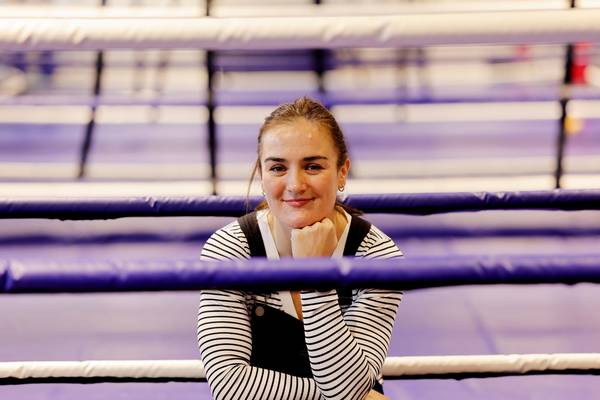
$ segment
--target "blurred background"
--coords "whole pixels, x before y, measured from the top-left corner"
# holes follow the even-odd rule
[[[560,149],[562,188],[597,188],[600,181],[600,150],[599,117],[600,72],[598,47],[590,43],[573,43],[570,73],[566,69],[568,46],[523,44],[507,46],[432,46],[423,48],[274,51],[138,51],[1,53],[0,63],[0,193],[19,194],[63,192],[83,195],[111,193],[176,194],[244,194],[255,154],[257,129],[275,105],[306,95],[316,97],[331,108],[347,134],[353,165],[349,193],[551,189],[556,186],[556,170]],[[570,1],[432,1],[321,1],[318,6],[309,1],[203,1],[107,1],[106,7],[129,8],[131,15],[161,8],[176,15],[202,16],[207,12],[215,16],[300,15],[324,15],[370,14],[528,9],[557,9],[569,7]],[[23,15],[23,5],[48,13],[67,7],[73,14],[82,13],[101,2],[84,0],[76,2],[2,1],[5,15]],[[567,78],[569,82],[565,147],[557,148],[561,126],[561,88]],[[576,7],[598,7],[600,2],[584,1]],[[214,120],[214,128],[208,126],[209,117]]]
[[[309,94],[331,108],[347,136],[353,168],[345,193],[383,193],[535,190],[600,188],[600,45],[586,42],[561,45],[428,46],[415,48],[270,51],[198,51],[0,52],[0,197],[196,196],[214,194],[245,195],[256,152],[256,137],[262,121],[279,104]],[[600,298],[594,285],[569,286],[469,287],[408,292],[400,310],[389,355],[598,352]],[[129,294],[0,295],[0,361],[106,359],[198,359],[195,341],[196,293],[133,293]],[[427,216],[369,215],[369,219],[394,238],[407,257],[445,257],[509,255],[597,254],[600,243],[600,212],[498,211]],[[205,238],[232,218],[132,218],[110,221],[1,220],[0,225],[0,262],[86,264],[108,260],[197,258]],[[269,1],[231,0],[99,1],[54,1],[0,1],[0,19],[22,16],[83,15],[118,9],[132,16],[156,11],[181,16],[305,16],[308,26],[311,15],[364,15],[585,8],[600,8],[600,1],[471,0]],[[393,399],[533,399],[596,398],[600,385],[593,376],[543,376],[454,381],[427,380],[385,383],[387,392]],[[150,398],[209,399],[208,385],[192,383],[154,384],[40,385],[0,386],[1,399]]]

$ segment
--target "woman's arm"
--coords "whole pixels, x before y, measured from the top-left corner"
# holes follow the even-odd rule
[[[246,306],[244,293],[238,291],[216,290],[206,290],[201,292],[198,316],[198,341],[209,384],[215,400],[238,400],[242,399],[271,400],[289,399],[302,400],[317,400],[321,398],[320,393],[313,379],[302,378],[251,366],[250,361],[252,346],[250,320]],[[233,223],[213,234],[206,243],[202,251],[201,259],[210,260],[219,259],[248,258],[250,253],[247,243],[237,223]]]
[[[401,293],[397,291],[370,289],[364,289],[358,291],[351,305],[342,316],[336,291],[320,292],[308,291],[302,292],[302,301],[306,341],[314,378],[324,398],[330,400],[339,399],[356,400],[363,399],[371,389],[380,372],[386,357],[397,309],[401,299]],[[375,228],[367,236],[359,248],[357,256],[368,258],[394,258],[402,255],[393,242]]]
[[[250,361],[252,346],[249,316],[245,304],[244,294],[237,291],[208,290],[202,291],[198,316],[198,343],[212,393],[216,400],[233,399],[279,400],[284,399],[307,400],[320,399],[320,393],[313,379],[302,378],[251,366]]]

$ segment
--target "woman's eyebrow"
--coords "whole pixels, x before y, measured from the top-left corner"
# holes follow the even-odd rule
[[[320,160],[328,160],[328,158],[324,156],[317,155],[315,156],[311,156],[305,157],[304,156],[303,161],[308,162]],[[275,162],[286,162],[287,160],[283,158],[275,157],[268,157],[264,159],[264,162],[270,162],[268,161]]]
[[[268,157],[264,159],[264,162],[272,161],[273,162],[283,162],[287,161],[283,158],[273,157]]]
[[[318,155],[316,156],[305,157],[304,156],[303,161],[311,162],[309,161],[327,160],[328,160],[328,158],[324,156],[320,156]]]

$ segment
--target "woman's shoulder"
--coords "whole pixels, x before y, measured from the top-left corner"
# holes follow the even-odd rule
[[[250,251],[247,240],[239,224],[238,220],[236,220],[219,229],[211,235],[204,245],[200,257],[201,259],[210,260],[243,259],[250,258]]]
[[[393,240],[378,228],[374,225],[371,224],[370,230],[365,236],[358,248],[356,255],[357,257],[372,258],[378,258],[385,259],[401,257],[404,255]]]

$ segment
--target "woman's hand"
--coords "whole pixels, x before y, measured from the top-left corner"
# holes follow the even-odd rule
[[[371,390],[363,400],[390,400],[390,398],[374,390]]]
[[[320,221],[300,229],[293,229],[291,232],[291,238],[292,256],[295,258],[310,257],[330,257],[335,249],[338,241],[334,224],[328,217]]]

